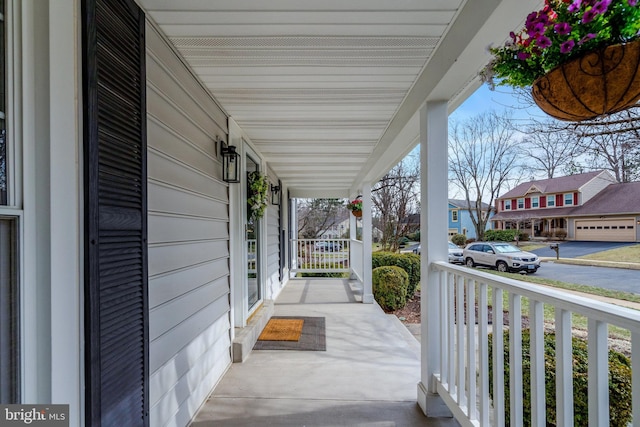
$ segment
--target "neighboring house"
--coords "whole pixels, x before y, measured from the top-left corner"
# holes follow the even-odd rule
[[[471,217],[471,210],[466,200],[458,199],[448,199],[448,230],[449,238],[455,234],[463,234],[469,239],[476,238],[476,230]],[[491,218],[495,211],[486,203],[482,202],[482,214],[485,219],[487,215]],[[491,229],[491,221],[488,221],[484,230]],[[475,206],[476,201],[470,201],[472,208]]]
[[[469,239],[477,237],[475,227],[471,218],[471,211],[468,207],[467,201],[459,199],[448,199],[448,234],[449,238],[456,234],[463,234]],[[403,223],[415,225],[419,230],[420,218],[420,214],[412,214],[405,219]],[[487,204],[482,201],[482,215],[492,217],[495,211]],[[491,221],[488,221],[485,229],[491,229]],[[471,201],[472,206],[477,202]]]
[[[639,227],[640,219],[640,182],[618,183],[608,171],[595,171],[586,173],[548,179],[531,181],[519,185],[496,200],[497,213],[492,219],[497,229],[519,228],[533,236],[553,236],[559,229],[571,240],[594,241],[640,241]]]

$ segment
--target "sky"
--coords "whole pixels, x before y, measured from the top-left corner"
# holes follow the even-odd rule
[[[544,118],[544,114],[536,106],[527,106],[519,96],[512,88],[503,86],[497,88],[493,91],[489,89],[488,85],[484,84],[458,108],[450,115],[450,120],[460,121],[480,113],[487,110],[493,110],[498,111],[511,110],[514,118],[526,122],[532,116],[538,118]]]

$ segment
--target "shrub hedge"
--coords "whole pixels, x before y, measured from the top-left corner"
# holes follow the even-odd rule
[[[515,240],[516,233],[519,237],[519,241],[528,241],[530,236],[526,233],[518,230],[512,229],[507,230],[489,230],[485,231],[484,236],[484,241],[497,241],[510,242]]]
[[[609,391],[610,413],[610,426],[617,427],[626,427],[631,421],[632,416],[631,399],[631,362],[625,355],[609,349]],[[574,426],[586,426],[588,422],[588,360],[587,341],[577,337],[573,337],[573,384],[574,406]],[[555,333],[544,333],[546,408],[546,426],[556,426],[556,401],[555,378],[556,374],[555,351]],[[522,339],[523,401],[523,425],[530,425],[531,416],[530,375],[530,330],[523,330]],[[505,329],[504,337],[505,397],[505,425],[509,427],[509,354],[508,347],[509,333]],[[491,338],[490,334],[489,343],[489,378],[492,378],[493,367]],[[493,382],[489,381],[490,395],[493,399]]]
[[[462,246],[465,245],[466,241],[467,240],[465,235],[461,234],[456,234],[451,237],[451,242],[458,246]]]
[[[374,298],[383,309],[389,311],[400,309],[405,306],[407,298],[407,288],[409,280],[408,275],[401,267],[395,266],[382,266],[372,270],[372,286]]]
[[[383,266],[396,266],[400,267],[408,274],[409,282],[407,292],[407,300],[413,297],[420,283],[420,256],[412,253],[398,253],[381,251],[372,253],[372,268],[374,269]]]

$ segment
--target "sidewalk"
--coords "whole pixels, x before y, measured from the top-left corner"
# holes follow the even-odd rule
[[[233,364],[193,422],[192,427],[219,426],[407,426],[459,426],[440,399],[435,396],[430,403],[439,418],[426,418],[417,404],[417,385],[420,379],[420,345],[395,316],[385,314],[377,304],[361,304],[361,291],[356,283],[338,279],[296,279],[289,282],[275,304],[275,316],[320,316],[326,319],[326,351],[254,350],[245,362]]]

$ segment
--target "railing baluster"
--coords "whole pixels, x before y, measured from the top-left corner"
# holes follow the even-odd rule
[[[475,281],[471,279],[465,280],[467,298],[466,302],[467,316],[467,370],[467,396],[468,416],[470,420],[477,420],[476,401],[476,349],[475,318]]]
[[[440,355],[441,367],[440,371],[441,381],[444,384],[449,384],[449,375],[448,333],[449,327],[448,322],[449,318],[448,314],[449,308],[448,293],[447,289],[449,282],[450,273],[442,271],[439,271],[440,294],[442,297],[444,302],[441,306],[441,313],[440,311],[441,318],[440,341]]]
[[[565,310],[556,308],[555,322],[556,330],[556,410],[557,418],[556,422],[558,427],[568,427],[573,426],[573,383],[571,327],[571,313]]]
[[[530,325],[530,341],[531,397],[531,426],[545,427],[546,423],[545,400],[545,387],[544,340],[544,322],[543,303],[529,299]]]
[[[447,291],[448,301],[448,346],[449,372],[448,376],[449,384],[449,392],[453,397],[457,391],[456,386],[455,367],[456,363],[453,357],[455,353],[455,300],[454,296],[455,292],[456,277],[453,273],[449,273],[448,278],[448,287]]]
[[[509,339],[510,393],[510,425],[516,427],[522,426],[523,422],[523,400],[522,363],[522,325],[521,296],[510,291],[509,296]]]
[[[466,387],[465,382],[465,350],[464,343],[465,339],[464,330],[464,276],[458,276],[456,280],[456,318],[457,326],[456,330],[457,340],[457,367],[457,401],[460,406],[466,406],[465,391]]]
[[[479,418],[480,426],[485,427],[489,427],[489,407],[490,409],[489,396],[488,367],[488,291],[488,286],[484,283],[480,283],[479,287],[478,302],[478,342],[479,364],[479,377],[478,379],[480,396],[479,413]]]
[[[591,318],[588,321],[588,384],[589,426],[605,426],[609,424],[609,395],[608,372],[608,324]]]
[[[495,426],[500,427],[505,427],[505,406],[504,359],[503,302],[503,293],[502,289],[492,287],[492,315],[493,337],[493,380],[494,388],[493,401]]]

